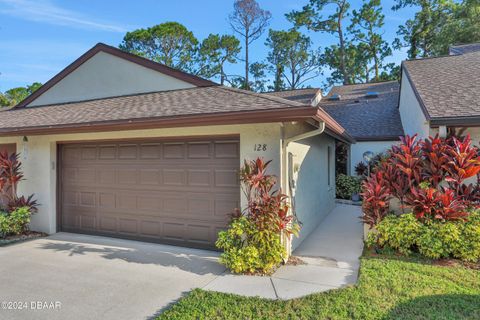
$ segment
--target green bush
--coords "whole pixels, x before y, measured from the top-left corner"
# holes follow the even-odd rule
[[[407,255],[415,251],[428,258],[436,259],[452,257],[467,261],[475,262],[480,260],[480,212],[477,211],[470,214],[467,221],[447,221],[433,220],[426,222],[419,222],[412,213],[401,215],[402,216],[389,215],[377,225],[375,230],[369,234],[366,244],[370,246],[375,245],[390,248],[396,250],[401,253]]]
[[[342,174],[339,174],[336,179],[336,195],[338,198],[350,200],[353,194],[357,194],[361,192],[361,182],[359,178],[346,175]]]
[[[17,235],[22,233],[28,230],[28,225],[30,222],[31,212],[29,207],[21,207],[9,213],[0,213],[0,237],[5,237],[11,235]]]
[[[411,253],[412,248],[415,244],[422,226],[420,222],[411,214],[405,214],[401,216],[391,215],[386,216],[376,227],[376,232],[370,233],[367,240],[369,245],[378,244],[381,246],[387,246],[398,251],[403,254],[407,255]]]
[[[285,248],[281,243],[280,234],[267,230],[259,231],[254,224],[247,217],[241,217],[233,220],[227,230],[219,233],[216,246],[224,251],[221,255],[220,262],[235,273],[250,273],[259,272],[267,274],[271,273],[282,261],[286,256],[286,252]]]

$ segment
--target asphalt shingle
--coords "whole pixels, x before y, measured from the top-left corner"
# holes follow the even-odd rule
[[[398,108],[399,94],[399,84],[395,81],[388,82],[360,84],[339,86],[334,86],[330,91],[327,96],[320,101],[319,105],[342,126],[347,130],[347,132],[357,140],[371,141],[388,139],[395,140],[404,133]],[[377,92],[379,97],[373,98],[365,98],[367,92]],[[340,100],[336,101],[329,100],[335,93],[341,96]]]
[[[403,66],[410,80],[417,92],[431,119],[439,118],[452,117],[456,118],[463,117],[480,116],[480,51],[448,56],[407,61],[403,62]]]
[[[263,93],[270,95],[286,99],[293,101],[295,101],[306,104],[311,104],[311,103],[319,92],[320,89],[316,88],[305,88],[307,89],[302,89],[290,90],[274,92],[269,92]]]
[[[92,100],[35,107],[23,107],[7,110],[0,113],[0,129],[19,129],[24,128],[81,124],[108,121],[114,121],[157,118],[233,112],[266,110],[305,107],[305,104],[274,97],[257,94],[241,90],[218,86],[212,86],[179,90],[148,93]]]

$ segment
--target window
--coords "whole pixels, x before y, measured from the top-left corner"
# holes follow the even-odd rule
[[[331,156],[332,150],[331,146],[328,146],[327,149],[327,172],[328,186],[332,185],[331,184]]]

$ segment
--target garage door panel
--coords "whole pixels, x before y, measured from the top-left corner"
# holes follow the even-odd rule
[[[182,241],[184,240],[185,230],[185,226],[183,223],[175,222],[166,222],[164,223],[163,224],[163,238],[167,240],[171,240]]]
[[[219,141],[214,144],[215,153],[215,158],[218,159],[238,159],[239,157],[239,153],[238,142],[236,141]]]
[[[166,159],[183,159],[185,154],[185,144],[183,143],[165,143],[163,146],[163,158]]]
[[[238,174],[239,160],[239,140],[226,139],[196,140],[187,141],[166,141],[94,143],[65,145],[61,146],[61,220],[62,228],[67,231],[92,233],[189,246],[213,248],[218,230],[224,229],[229,219],[229,215],[239,203],[240,193]]]
[[[189,224],[187,227],[187,240],[199,243],[207,244],[211,242],[212,240],[211,231],[212,233],[212,227],[208,225],[199,225]]]

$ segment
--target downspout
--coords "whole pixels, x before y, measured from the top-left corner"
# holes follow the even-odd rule
[[[321,121],[323,122],[319,122],[319,128],[314,130],[291,137],[283,140],[282,145],[282,161],[284,165],[283,170],[284,182],[282,187],[284,190],[288,189],[289,194],[291,198],[291,204],[292,214],[296,214],[295,211],[295,200],[293,196],[293,181],[291,180],[288,159],[287,153],[289,144],[293,142],[305,139],[319,135],[323,133],[325,129],[325,122]],[[287,243],[286,245],[287,249],[287,260],[291,253],[292,249],[291,242],[291,235],[290,238],[286,239]]]

